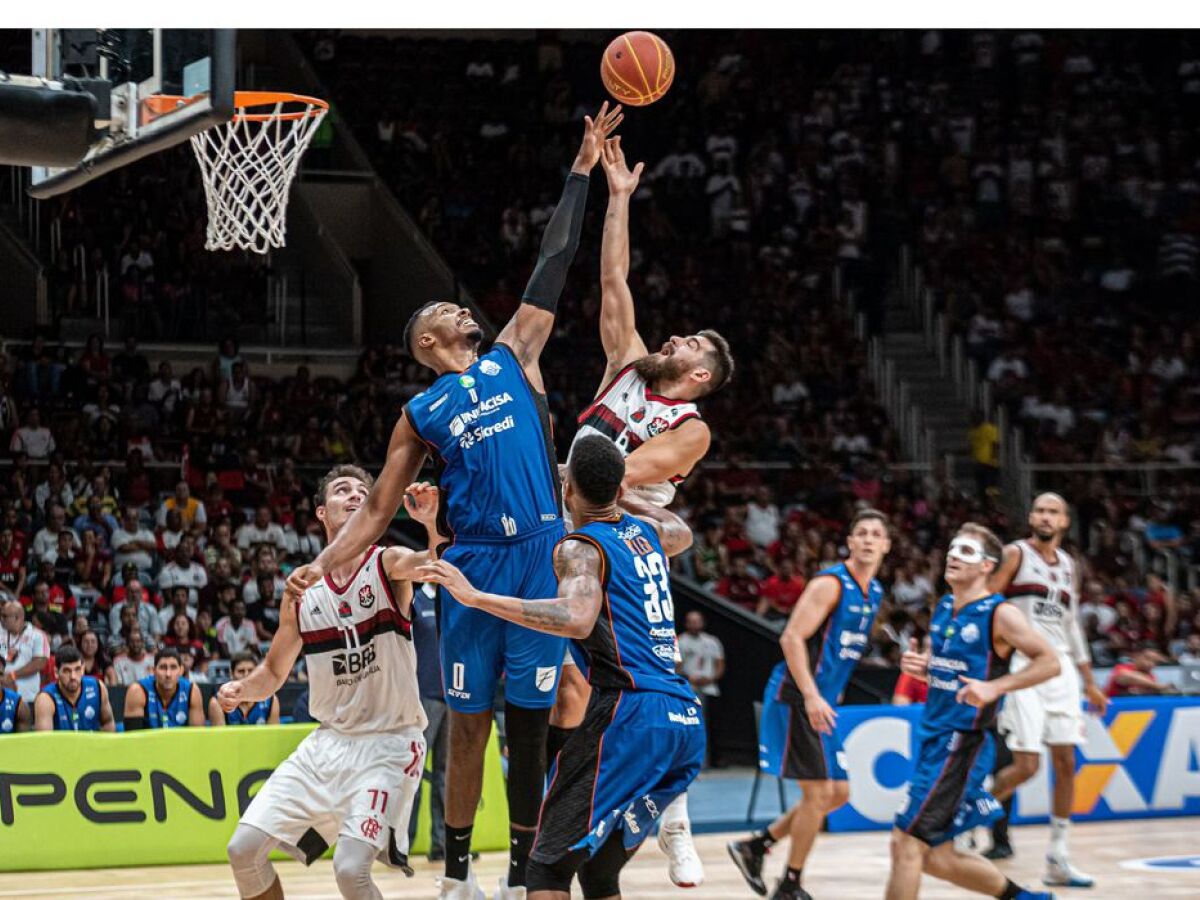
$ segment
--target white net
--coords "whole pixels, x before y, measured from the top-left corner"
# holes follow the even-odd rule
[[[288,195],[300,159],[327,111],[326,106],[308,98],[293,98],[264,104],[250,115],[242,108],[231,121],[190,137],[202,173],[208,210],[206,249],[211,250],[240,248],[262,254],[285,245]]]

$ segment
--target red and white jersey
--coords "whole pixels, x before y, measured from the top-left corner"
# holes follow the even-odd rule
[[[1078,611],[1078,595],[1075,562],[1071,556],[1060,548],[1056,550],[1056,563],[1047,563],[1029,540],[1019,540],[1014,543],[1020,552],[1020,564],[1005,593],[1006,599],[1018,606],[1035,628],[1055,650],[1068,656],[1077,663],[1089,662],[1089,655],[1079,622]],[[1023,667],[1024,661],[1018,652],[1017,656]]]
[[[428,723],[420,701],[410,619],[400,612],[383,568],[383,548],[372,546],[355,575],[344,585],[337,585],[330,575],[306,591],[296,607],[309,681],[309,711],[322,725],[346,734],[389,733],[412,727],[423,730]]]
[[[696,403],[663,397],[649,391],[646,382],[632,364],[620,371],[578,419],[579,427],[575,440],[587,434],[600,434],[612,440],[625,457],[655,436],[675,428],[689,419],[701,418]],[[681,473],[660,484],[639,486],[638,490],[652,504],[664,507],[673,499],[676,485],[684,479],[686,473]]]

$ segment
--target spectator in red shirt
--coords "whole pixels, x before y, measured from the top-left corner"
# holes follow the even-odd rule
[[[1106,687],[1106,694],[1110,697],[1152,695],[1164,693],[1166,689],[1153,674],[1153,667],[1165,661],[1165,657],[1152,645],[1143,645],[1133,656],[1131,662],[1120,663],[1114,667]]]
[[[904,706],[926,702],[928,691],[927,683],[902,672],[897,681],[893,691],[892,704],[898,706]]]
[[[16,545],[12,528],[6,526],[0,530],[0,585],[16,596],[20,594],[24,588],[26,577],[26,569],[23,552]]]
[[[745,555],[734,558],[732,572],[720,580],[717,589],[717,593],[750,612],[755,612],[758,606],[758,601],[760,593],[760,582],[749,572],[748,559]]]
[[[785,556],[780,562],[778,573],[770,577],[762,584],[757,612],[769,621],[787,620],[806,585],[805,577],[797,572],[794,559]]]

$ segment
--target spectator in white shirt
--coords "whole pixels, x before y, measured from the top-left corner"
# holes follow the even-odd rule
[[[778,506],[772,502],[770,487],[760,486],[754,499],[747,504],[745,527],[748,539],[758,547],[766,548],[778,541],[780,533],[781,516]]]
[[[122,612],[127,606],[136,610],[136,623],[145,637],[156,638],[165,632],[160,625],[158,612],[146,598],[144,587],[140,580],[134,579],[126,583],[125,599],[113,606],[109,614],[110,635],[120,635]]]
[[[286,543],[282,529],[278,524],[273,522],[270,507],[261,504],[256,510],[253,521],[245,524],[237,532],[237,547],[244,552],[252,550],[264,544],[272,547],[280,551],[286,551]]]
[[[175,549],[172,561],[162,568],[158,580],[160,591],[167,595],[175,585],[186,586],[189,591],[189,605],[198,606],[199,591],[207,585],[208,581],[206,569],[193,559],[195,550],[195,539],[189,534],[184,534]]]
[[[81,545],[78,535],[66,524],[66,510],[61,506],[55,504],[51,506],[45,526],[37,532],[31,546],[31,553],[35,559],[40,559],[58,547],[58,533],[65,529],[70,530],[73,537],[73,544],[78,549]]]
[[[147,651],[144,632],[135,625],[130,632],[125,652],[120,653],[114,658],[112,666],[117,684],[128,686],[152,674],[154,670],[154,656]]]
[[[223,655],[229,657],[247,651],[253,652],[258,655],[257,631],[253,624],[246,616],[246,602],[240,598],[234,600],[231,605],[230,614],[218,620],[215,626],[217,640],[223,647]]]
[[[14,453],[24,453],[30,459],[46,459],[58,448],[50,429],[41,424],[40,411],[35,407],[29,411],[26,423],[15,431],[10,442],[10,451]]]
[[[1006,379],[1025,380],[1028,376],[1028,368],[1023,359],[1012,350],[1008,350],[995,358],[989,366],[987,372],[987,379],[992,382],[1000,382]]]
[[[902,565],[897,567],[895,574],[892,591],[892,596],[897,605],[909,610],[919,610],[924,608],[932,595],[933,587],[929,579],[924,575],[918,572],[910,572],[908,565]]]
[[[294,515],[294,522],[284,529],[285,545],[289,561],[295,564],[304,564],[312,561],[323,550],[323,542],[321,538],[311,527],[311,519],[307,510],[297,510]]]
[[[182,585],[176,585],[167,596],[169,604],[157,612],[159,623],[159,634],[168,635],[171,621],[178,615],[185,615],[194,623],[197,613],[197,606],[189,604],[189,598],[188,589]]]
[[[172,552],[176,549],[182,538],[186,533],[184,529],[182,513],[177,509],[172,509],[167,512],[165,526],[161,527],[158,537],[162,551]]]
[[[248,605],[259,603],[261,599],[258,584],[260,578],[265,575],[272,578],[275,586],[274,595],[276,599],[282,599],[283,591],[286,581],[279,572],[275,551],[268,545],[260,545],[254,559],[250,580],[243,586],[242,595]]]
[[[154,532],[139,524],[138,509],[132,506],[126,506],[123,510],[121,524],[113,533],[111,542],[114,553],[114,566],[120,570],[128,563],[133,563],[144,577],[148,577],[154,565],[157,542]]]
[[[171,365],[168,361],[163,361],[159,367],[157,377],[149,383],[147,390],[147,398],[148,402],[160,409],[163,414],[170,416],[179,400],[182,388],[179,379],[173,377]]]
[[[4,664],[0,684],[19,693],[24,701],[32,707],[41,688],[41,673],[50,655],[50,643],[46,634],[25,620],[25,613],[20,601],[10,600],[0,604],[0,659]]]
[[[47,502],[52,501],[68,508],[74,501],[74,493],[66,479],[61,464],[52,461],[48,467],[47,478],[35,488],[34,500],[37,510],[45,511]]]
[[[711,714],[713,702],[720,694],[718,683],[723,676],[725,668],[725,660],[723,647],[719,639],[704,632],[704,617],[699,611],[691,610],[685,618],[685,631],[677,636],[677,647],[680,657],[677,667],[679,672],[688,679],[704,711],[706,729],[711,733],[713,718]],[[715,763],[712,754],[713,742],[709,740],[709,758]]]
[[[810,397],[810,392],[803,380],[798,375],[793,377],[791,381],[780,381],[773,386],[771,398],[773,405],[787,411],[792,411],[800,408]]]

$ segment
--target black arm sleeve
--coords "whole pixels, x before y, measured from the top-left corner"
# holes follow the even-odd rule
[[[138,716],[136,717],[127,717],[123,720],[124,730],[126,731],[143,730],[147,729],[146,720],[144,716]]]
[[[560,200],[546,226],[539,251],[538,261],[523,295],[524,302],[554,314],[565,284],[566,275],[578,248],[586,204],[589,178],[572,172],[568,177]]]

